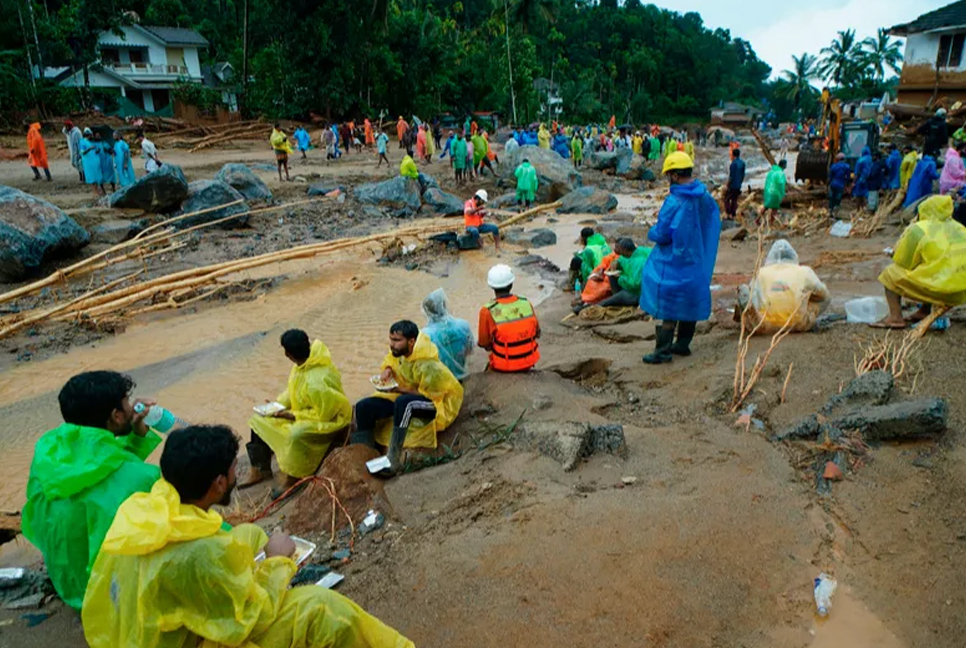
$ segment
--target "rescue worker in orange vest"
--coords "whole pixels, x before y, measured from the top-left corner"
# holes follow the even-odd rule
[[[488,195],[485,189],[479,189],[475,195],[464,203],[464,223],[467,234],[478,240],[481,234],[490,233],[493,237],[495,250],[500,251],[500,231],[498,225],[491,223],[484,223],[485,211],[484,206],[488,200]]]
[[[488,285],[494,289],[496,299],[480,309],[478,345],[489,352],[489,369],[500,372],[521,372],[531,370],[540,358],[537,340],[540,336],[540,327],[533,307],[527,299],[511,294],[515,277],[508,265],[498,264],[490,269],[487,279]]]

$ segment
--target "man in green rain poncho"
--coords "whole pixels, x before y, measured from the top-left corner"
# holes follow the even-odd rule
[[[585,285],[590,275],[594,270],[611,251],[604,236],[590,227],[584,227],[580,233],[581,248],[571,260],[566,290],[576,289],[575,282],[579,280],[581,286]]]
[[[528,158],[524,158],[521,164],[515,169],[514,174],[517,180],[516,197],[517,204],[523,206],[524,209],[529,209],[531,205],[535,200],[536,195],[539,185],[539,180],[536,171],[530,162]]]
[[[661,156],[661,146],[660,141],[657,137],[652,135],[649,140],[650,142],[650,147],[648,155],[648,159],[653,160],[658,160]]]
[[[617,241],[615,251],[620,255],[612,264],[607,276],[610,283],[612,292],[611,296],[601,301],[597,305],[603,307],[636,306],[640,298],[643,268],[652,250],[645,246],[638,246],[629,238],[622,238]],[[578,313],[588,304],[581,304],[574,307],[574,312]]]
[[[149,491],[160,475],[158,467],[143,462],[161,442],[161,438],[147,428],[143,420],[149,409],[135,414],[130,395],[135,385],[130,377],[111,371],[94,371],[80,374],[70,379],[59,393],[59,404],[65,423],[43,435],[36,444],[27,487],[27,502],[23,510],[22,527],[24,536],[42,552],[53,586],[62,599],[73,608],[80,610],[92,567],[102,543],[120,505],[133,493]]]

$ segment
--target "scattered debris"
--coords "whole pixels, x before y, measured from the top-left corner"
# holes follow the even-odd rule
[[[588,423],[574,422],[540,422],[528,421],[518,425],[513,436],[513,441],[523,447],[535,450],[556,460],[562,464],[565,471],[570,471],[575,469],[580,459],[602,452],[624,456],[626,451],[623,426],[616,424],[594,426]]]

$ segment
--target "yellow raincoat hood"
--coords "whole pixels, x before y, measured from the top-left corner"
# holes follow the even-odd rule
[[[301,478],[313,474],[321,462],[335,435],[351,423],[352,406],[344,394],[340,373],[333,363],[329,350],[322,341],[316,340],[312,343],[309,357],[306,362],[291,369],[286,390],[276,399],[297,417],[294,422],[278,418],[255,415],[249,421],[249,425],[275,452],[281,471],[288,475]]]
[[[456,418],[461,408],[463,397],[463,387],[439,358],[438,350],[426,334],[420,331],[412,352],[408,357],[396,358],[390,352],[384,359],[382,368],[391,367],[400,385],[404,387],[417,389],[419,393],[433,402],[437,411],[435,419],[424,426],[411,425],[403,447],[414,447],[435,448],[437,444],[437,434],[447,428]],[[392,432],[392,419],[388,420],[376,430],[375,439],[379,444],[387,446]],[[377,392],[372,396],[394,400],[399,394]]]
[[[879,277],[880,282],[888,289],[910,299],[936,305],[956,306],[966,303],[966,274],[963,270],[966,265],[966,227],[952,219],[953,205],[951,196],[933,196],[921,203],[918,210],[919,220],[908,226],[896,246],[893,258],[894,263],[883,270]]]
[[[294,151],[285,134],[277,129],[273,129],[270,139],[270,143],[275,150],[291,153]]]
[[[196,506],[183,504],[175,488],[162,478],[155,483],[150,493],[136,493],[126,500],[118,510],[113,523],[100,550],[119,555],[145,555],[160,549],[171,543],[183,542],[213,535],[223,526],[222,516],[213,511],[206,512]]]

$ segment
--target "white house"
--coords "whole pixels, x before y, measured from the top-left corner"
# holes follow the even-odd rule
[[[962,0],[922,15],[912,22],[892,27],[889,34],[906,38],[904,60],[898,91],[898,103],[926,106],[933,98],[947,97],[953,101],[966,100],[966,58],[963,53],[966,40],[966,0]]]
[[[106,30],[99,35],[98,44],[102,65],[88,70],[89,83],[92,88],[116,89],[137,108],[151,114],[165,109],[172,105],[172,88],[178,80],[202,83],[203,77],[198,50],[207,48],[209,42],[197,32],[190,29],[142,25],[135,24],[121,27],[122,36]],[[84,86],[84,69],[73,70],[62,70],[56,77],[60,85],[71,87]]]

